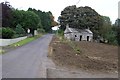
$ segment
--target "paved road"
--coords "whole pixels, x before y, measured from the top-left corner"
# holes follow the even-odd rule
[[[48,46],[51,40],[53,35],[52,34],[48,34],[46,35],[45,35],[38,39],[24,46],[18,48],[3,55],[2,58],[2,77],[5,78],[46,78],[46,70],[49,66],[49,68],[54,66],[54,64],[47,56],[48,50]]]
[[[60,71],[58,67],[58,70],[57,68],[53,62],[47,57],[48,50],[48,46],[51,40],[53,35],[52,34],[48,34],[24,46],[18,48],[3,55],[2,58],[2,77],[5,78],[115,78],[119,76],[116,74],[112,75],[114,74],[97,74],[99,75],[83,72],[84,71],[79,71],[79,74],[78,71],[74,70],[73,71],[75,72],[72,72],[68,70],[65,67],[65,69],[60,67]],[[62,69],[64,70],[61,70]]]

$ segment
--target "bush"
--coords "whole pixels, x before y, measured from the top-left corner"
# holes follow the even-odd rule
[[[2,28],[2,38],[5,39],[9,39],[13,38],[13,37],[15,33],[15,31],[10,28]]]
[[[19,23],[16,27],[15,31],[16,33],[16,37],[20,37],[25,35],[27,33],[25,31]]]
[[[45,30],[41,28],[42,29],[38,28],[37,31],[39,33],[45,33]]]

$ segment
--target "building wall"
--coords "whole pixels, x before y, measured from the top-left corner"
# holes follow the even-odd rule
[[[70,40],[80,41],[80,36],[82,36],[81,41],[87,41],[87,36],[89,36],[89,41],[92,41],[93,37],[93,34],[83,33],[84,34],[80,33],[70,33],[63,35],[66,36],[64,37]],[[75,35],[76,35],[76,36],[75,37]]]

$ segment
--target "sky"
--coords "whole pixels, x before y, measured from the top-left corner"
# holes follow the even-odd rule
[[[68,6],[75,5],[78,7],[83,6],[83,7],[86,6],[92,7],[91,8],[96,10],[100,15],[109,16],[113,24],[118,17],[118,3],[120,0],[0,0],[0,2],[6,1],[11,2],[9,3],[13,6],[11,7],[17,8],[21,10],[27,10],[29,7],[34,8],[38,10],[38,9],[42,11],[51,11],[55,17],[56,22],[59,16],[60,16],[61,12],[64,8]]]

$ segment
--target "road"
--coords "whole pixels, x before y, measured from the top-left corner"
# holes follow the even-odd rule
[[[46,78],[46,70],[49,66],[50,69],[50,67],[54,67],[55,66],[53,62],[47,57],[48,50],[48,46],[51,40],[53,35],[52,34],[48,34],[46,35],[45,35],[38,39],[30,43],[29,43],[26,45],[18,48],[3,55],[2,58],[2,77],[5,78]]]
[[[3,55],[2,56],[2,78],[116,78],[119,76],[116,74],[98,74],[94,73],[94,74],[82,71],[77,70],[70,70],[66,68],[60,67],[60,68],[55,66],[55,65],[49,57],[47,57],[48,51],[48,46],[51,40],[53,35],[51,34],[47,34],[36,40],[32,42],[27,44],[27,45],[20,47],[7,53]]]

